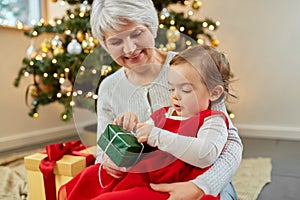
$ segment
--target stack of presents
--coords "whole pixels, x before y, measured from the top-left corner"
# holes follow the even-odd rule
[[[88,166],[95,163],[96,146],[86,147],[79,141],[71,141],[66,143],[51,144],[46,146],[45,151],[36,153],[25,157],[24,159],[25,167],[27,172],[29,195],[30,200],[52,200],[57,198],[58,191],[61,185],[63,185]],[[99,139],[97,143],[99,146],[110,158],[118,166],[130,166],[137,162],[142,152],[149,151],[145,145],[138,143],[136,137],[131,133],[124,130],[118,126],[109,124]]]

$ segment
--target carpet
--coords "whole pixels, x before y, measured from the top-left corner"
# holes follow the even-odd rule
[[[247,158],[243,159],[239,168],[232,182],[237,192],[239,200],[256,200],[259,194],[264,186],[271,181],[271,173],[272,167],[270,158],[262,158]],[[42,149],[34,150],[0,157],[0,172],[1,176],[0,185],[0,200],[28,200],[28,190],[26,170],[25,170],[23,158],[28,155],[41,151]]]
[[[24,162],[23,158],[28,155],[41,151],[43,149],[37,149],[33,150],[19,153],[15,153],[8,156],[1,156],[0,159],[0,172],[1,176],[0,183],[0,199],[3,200],[28,200],[28,191],[27,176],[26,171],[24,166]]]
[[[259,157],[257,158],[247,158],[243,159],[240,165],[236,174],[233,179],[232,183],[234,186],[238,195],[238,199],[241,200],[256,200],[263,187],[267,184],[271,182],[271,171],[272,169],[271,158],[265,158]]]

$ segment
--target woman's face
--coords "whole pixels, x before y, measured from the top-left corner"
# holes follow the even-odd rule
[[[129,22],[127,25],[122,27],[120,31],[110,33],[105,36],[105,42],[108,51],[114,60],[121,66],[131,69],[144,65],[150,62],[150,58],[152,57],[154,46],[154,37],[150,29],[143,25],[138,25],[134,23]]]

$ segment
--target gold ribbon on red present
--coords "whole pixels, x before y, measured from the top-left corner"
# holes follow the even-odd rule
[[[72,141],[62,144],[64,143],[51,144],[46,146],[46,151],[42,152],[48,154],[46,155],[48,156],[41,160],[39,167],[39,168],[43,175],[45,192],[46,200],[56,200],[56,195],[55,176],[53,172],[53,170],[56,164],[56,161],[60,160],[64,155],[67,155],[82,156],[86,158],[86,166],[88,166],[94,164],[95,159],[93,155],[81,152],[79,151],[86,149],[86,147],[82,144],[80,140],[75,140],[77,141]]]

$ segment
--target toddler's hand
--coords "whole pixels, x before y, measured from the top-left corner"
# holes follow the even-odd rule
[[[143,142],[147,142],[150,134],[152,130],[153,127],[154,126],[146,123],[138,123],[137,126],[136,134],[138,141],[138,142],[142,143]]]
[[[132,131],[136,126],[138,122],[138,118],[137,117],[134,113],[129,112],[126,112],[122,113],[118,115],[117,116],[114,120],[113,123],[117,125],[122,126],[125,130]]]

